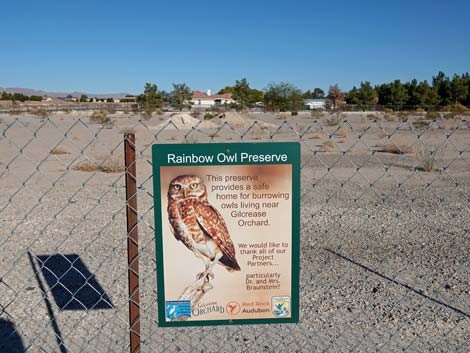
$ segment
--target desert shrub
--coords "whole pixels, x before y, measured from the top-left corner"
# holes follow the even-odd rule
[[[367,118],[372,121],[378,120],[378,116],[377,115],[373,113],[369,113],[368,115],[367,113]]]
[[[204,120],[210,120],[216,117],[217,115],[218,114],[207,112],[204,115]]]
[[[89,172],[93,172],[98,171],[105,173],[120,173],[125,171],[124,161],[124,157],[121,155],[111,155],[107,156],[102,156],[98,157],[94,160],[83,160],[72,166],[73,170]]]
[[[320,118],[324,116],[324,113],[322,111],[318,110],[313,110],[309,113],[311,113],[311,117],[318,118]]]
[[[109,123],[111,121],[106,112],[102,111],[94,111],[90,117],[90,122],[94,123],[105,124]]]
[[[200,112],[198,111],[191,111],[190,115],[195,118],[198,119],[199,119],[200,115]]]
[[[337,126],[339,123],[339,119],[337,118],[329,118],[325,120],[325,125],[330,126]]]
[[[71,153],[67,151],[63,148],[61,147],[57,147],[53,149],[52,149],[50,153],[50,154],[55,155],[60,155],[69,154]]]
[[[458,113],[454,112],[445,112],[447,113],[443,113],[443,118],[446,119],[453,119],[457,117],[458,115]]]
[[[413,121],[413,125],[416,129],[420,129],[428,127],[431,123],[431,121],[426,119],[421,118],[414,122]]]
[[[387,113],[384,114],[384,119],[389,122],[392,122],[397,121],[397,116],[393,114]]]
[[[425,113],[426,112],[425,109],[424,109],[420,107],[416,109],[415,112],[421,114],[421,113]]]
[[[459,103],[457,103],[455,104],[446,106],[442,108],[442,111],[448,112],[452,112],[458,114],[462,114],[470,112],[470,109],[463,105]]]
[[[322,145],[322,147],[323,151],[328,152],[333,151],[335,148],[335,146],[333,142],[331,141],[325,141]]]
[[[154,110],[150,109],[145,109],[141,111],[141,115],[144,120],[148,120],[151,119],[153,114]]]
[[[292,111],[291,114],[291,116],[297,116],[298,114],[298,112],[296,111]]]
[[[341,138],[347,138],[349,134],[349,129],[345,127],[341,127],[341,129],[340,127],[336,133],[337,136]]]
[[[440,117],[440,113],[436,111],[428,111],[426,114],[426,119],[434,120],[435,119],[439,119]]]
[[[45,118],[49,115],[48,111],[44,108],[40,107],[42,108],[37,108],[29,110],[29,113],[37,116],[41,118]]]
[[[439,146],[433,145],[428,145],[426,146],[420,142],[417,146],[417,151],[416,155],[418,160],[420,164],[420,168],[424,171],[429,172],[438,170],[438,160]]]
[[[394,111],[394,110],[390,108],[387,108],[383,109],[383,112],[386,113],[393,113]]]
[[[410,154],[414,153],[414,148],[411,146],[406,145],[402,144],[388,143],[386,144],[377,146],[375,147],[380,147],[379,148],[378,152],[382,152],[386,153],[397,154],[401,155],[402,154]]]

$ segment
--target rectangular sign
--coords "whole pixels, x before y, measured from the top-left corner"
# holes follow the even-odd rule
[[[161,144],[153,145],[152,154],[153,166],[159,326],[178,326],[269,323],[298,323],[299,308],[300,143],[281,142],[274,143]]]

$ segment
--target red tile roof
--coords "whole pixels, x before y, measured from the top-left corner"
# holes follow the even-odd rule
[[[206,93],[199,91],[193,91],[192,94],[192,98],[195,99],[232,99],[233,97],[232,93],[217,94],[207,95]]]

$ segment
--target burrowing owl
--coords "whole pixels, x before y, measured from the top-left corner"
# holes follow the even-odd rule
[[[215,277],[212,271],[214,265],[218,263],[222,265],[229,271],[239,271],[240,267],[236,261],[234,244],[231,240],[227,227],[221,215],[214,207],[209,204],[207,197],[207,191],[205,185],[199,176],[191,175],[182,175],[173,179],[170,183],[168,193],[168,210],[169,221],[176,239],[183,242],[183,244],[197,256],[203,260],[205,265],[205,270],[197,275],[198,280],[204,278],[208,282],[209,278]]]

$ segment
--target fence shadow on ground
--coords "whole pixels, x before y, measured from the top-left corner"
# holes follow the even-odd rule
[[[11,321],[0,319],[0,352],[17,353],[23,353],[26,351],[21,337],[16,330],[15,325]]]
[[[102,287],[77,254],[54,254],[52,255],[43,255],[35,256],[40,266],[41,271],[56,303],[60,310],[80,310],[109,309],[113,308],[112,301]]]

